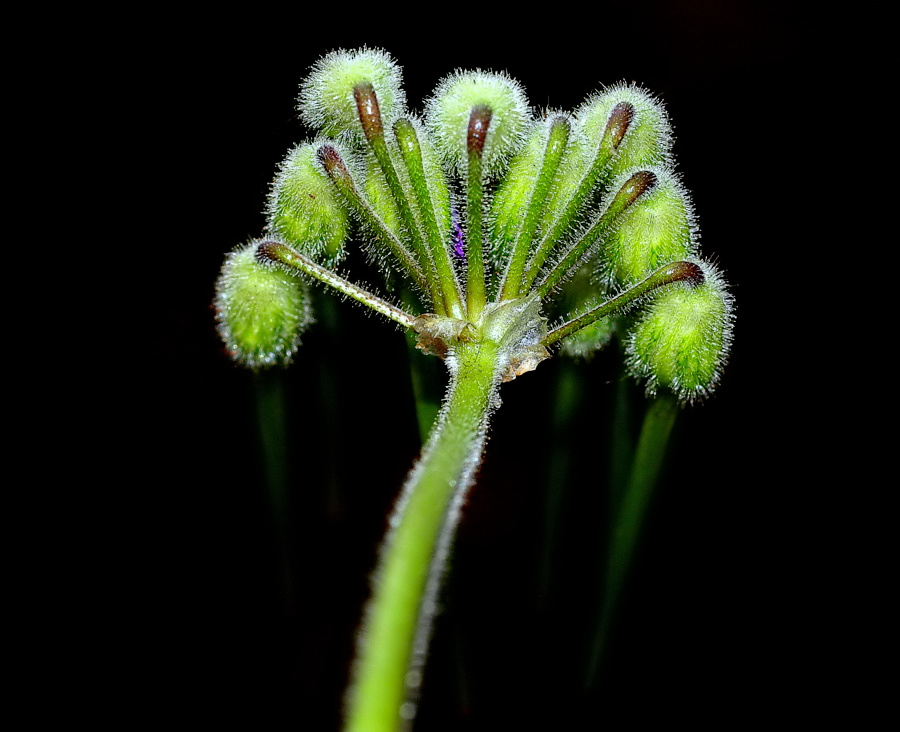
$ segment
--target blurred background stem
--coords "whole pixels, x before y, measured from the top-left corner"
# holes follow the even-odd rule
[[[587,672],[586,687],[592,686],[597,679],[624,584],[633,559],[643,523],[665,460],[666,450],[679,408],[677,401],[670,393],[654,397],[649,403],[638,439],[624,491],[617,498],[616,481],[613,482],[612,526],[601,610],[595,630]],[[613,439],[616,452],[613,470],[628,448],[622,436]],[[617,415],[616,430],[626,429],[627,422]]]

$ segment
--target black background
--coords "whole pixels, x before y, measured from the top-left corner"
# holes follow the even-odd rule
[[[382,47],[403,66],[408,103],[415,110],[442,76],[457,68],[503,69],[521,81],[533,106],[571,109],[604,84],[634,80],[664,100],[676,130],[674,153],[698,214],[703,252],[714,257],[734,288],[737,319],[732,359],[716,396],[680,417],[601,684],[584,693],[579,682],[596,590],[604,521],[602,436],[617,371],[604,357],[583,366],[584,399],[571,440],[576,452],[562,542],[555,557],[554,593],[541,611],[535,604],[546,446],[553,436],[548,423],[558,359],[504,387],[478,483],[466,506],[427,671],[417,730],[512,729],[532,720],[554,729],[676,721],[718,727],[773,719],[802,720],[843,703],[847,669],[837,658],[853,642],[834,627],[836,602],[853,579],[831,519],[836,508],[812,429],[828,424],[827,398],[804,378],[820,357],[803,320],[812,303],[801,278],[809,244],[804,196],[811,179],[803,124],[816,105],[817,79],[834,40],[791,6],[769,7],[742,1],[591,5],[589,12],[561,6],[522,11],[487,5],[400,11],[387,6],[226,13],[192,22],[173,17],[146,50],[142,120],[145,163],[161,173],[154,187],[149,225],[170,261],[151,288],[159,323],[134,331],[155,371],[134,399],[155,429],[142,439],[147,476],[122,527],[141,526],[138,559],[127,574],[137,593],[127,664],[138,661],[136,715],[175,710],[201,722],[249,714],[254,729],[337,729],[357,625],[387,514],[418,449],[405,342],[397,329],[343,302],[309,332],[291,369],[259,379],[229,363],[212,324],[213,285],[226,250],[262,234],[264,201],[276,166],[291,146],[309,137],[294,111],[298,86],[313,61],[334,48]],[[282,389],[287,418],[290,593],[266,489],[254,403],[258,389]]]

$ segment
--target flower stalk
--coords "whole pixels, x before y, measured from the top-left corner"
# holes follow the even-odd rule
[[[394,512],[375,575],[372,598],[365,613],[349,695],[346,728],[348,732],[400,729],[412,720],[439,590],[464,497],[473,481],[482,453],[490,415],[495,407],[502,366],[502,353],[495,342],[460,345],[448,359],[452,380],[445,402],[421,457],[409,477]]]

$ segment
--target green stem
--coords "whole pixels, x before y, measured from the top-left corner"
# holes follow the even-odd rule
[[[294,568],[291,561],[290,543],[291,529],[289,525],[288,452],[287,417],[285,408],[284,371],[268,370],[253,374],[258,430],[262,455],[265,481],[268,491],[269,502],[277,543],[282,595],[285,614],[292,614],[296,603]]]
[[[619,214],[635,203],[639,197],[656,185],[657,177],[652,171],[638,171],[625,182],[602,214],[581,238],[570,247],[564,255],[552,268],[540,284],[535,287],[535,291],[541,299],[545,299],[557,285],[578,268],[602,234],[606,233]],[[532,282],[537,274],[536,263],[533,263],[526,277],[526,282]]]
[[[552,121],[549,130],[542,165],[529,202],[524,222],[512,252],[501,290],[501,299],[511,299],[519,295],[521,291],[520,287],[524,270],[537,226],[545,212],[545,202],[569,139],[570,124],[567,118],[559,117]]]
[[[326,143],[319,147],[317,155],[331,181],[344,201],[384,244],[396,259],[401,271],[409,275],[421,290],[431,296],[431,291],[428,280],[414,254],[392,233],[360,192],[349,169],[334,145]]]
[[[467,135],[468,161],[466,175],[467,209],[466,253],[467,263],[467,316],[470,322],[475,322],[480,316],[486,301],[485,276],[483,250],[483,158],[486,139],[492,116],[492,110],[488,107],[480,105],[472,108]]]
[[[444,314],[444,296],[435,277],[434,265],[430,253],[426,248],[421,231],[413,213],[407,194],[402,185],[392,161],[385,136],[377,95],[371,83],[365,82],[354,87],[354,94],[360,119],[365,136],[388,185],[389,190],[405,227],[418,263],[426,279],[427,287],[436,311],[440,314]]]
[[[665,265],[613,298],[590,309],[581,315],[551,330],[541,343],[547,347],[565,338],[599,319],[623,312],[638,300],[659,287],[677,282],[684,282],[696,286],[703,282],[703,272],[697,264],[689,261],[679,261]]]
[[[667,444],[679,410],[678,402],[672,394],[665,394],[654,399],[648,408],[637,444],[628,483],[620,502],[614,509],[614,521],[610,544],[602,611],[595,633],[587,675],[587,687],[592,684],[598,672],[614,615],[632,560],[647,510],[664,463]]]
[[[430,259],[437,271],[438,286],[441,291],[446,312],[452,317],[464,318],[457,278],[451,261],[449,252],[438,226],[434,207],[426,176],[421,148],[415,126],[408,120],[402,117],[394,123],[394,132],[425,228],[427,245]]]
[[[392,517],[374,581],[373,594],[365,614],[348,701],[347,732],[391,732],[406,727],[412,719],[438,593],[465,493],[471,484],[483,450],[488,419],[494,406],[501,372],[499,347],[491,341],[461,344],[448,358],[452,381],[436,425],[418,463],[412,471]]]
[[[564,211],[558,218],[533,253],[522,289],[530,287],[547,258],[569,228],[575,221],[580,210],[595,189],[606,170],[608,164],[617,150],[632,122],[635,112],[633,105],[627,102],[621,102],[614,107],[592,162],[582,179],[576,192],[569,201]]]
[[[303,256],[283,243],[275,241],[264,241],[258,247],[257,256],[283,265],[299,273],[315,279],[324,284],[406,328],[412,328],[415,322],[415,317],[322,266]]]

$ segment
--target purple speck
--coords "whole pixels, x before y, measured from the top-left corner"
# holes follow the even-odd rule
[[[462,228],[459,222],[459,215],[457,210],[454,206],[451,210],[452,231],[453,243],[453,253],[458,258],[462,258],[465,256],[464,241],[464,236]]]

